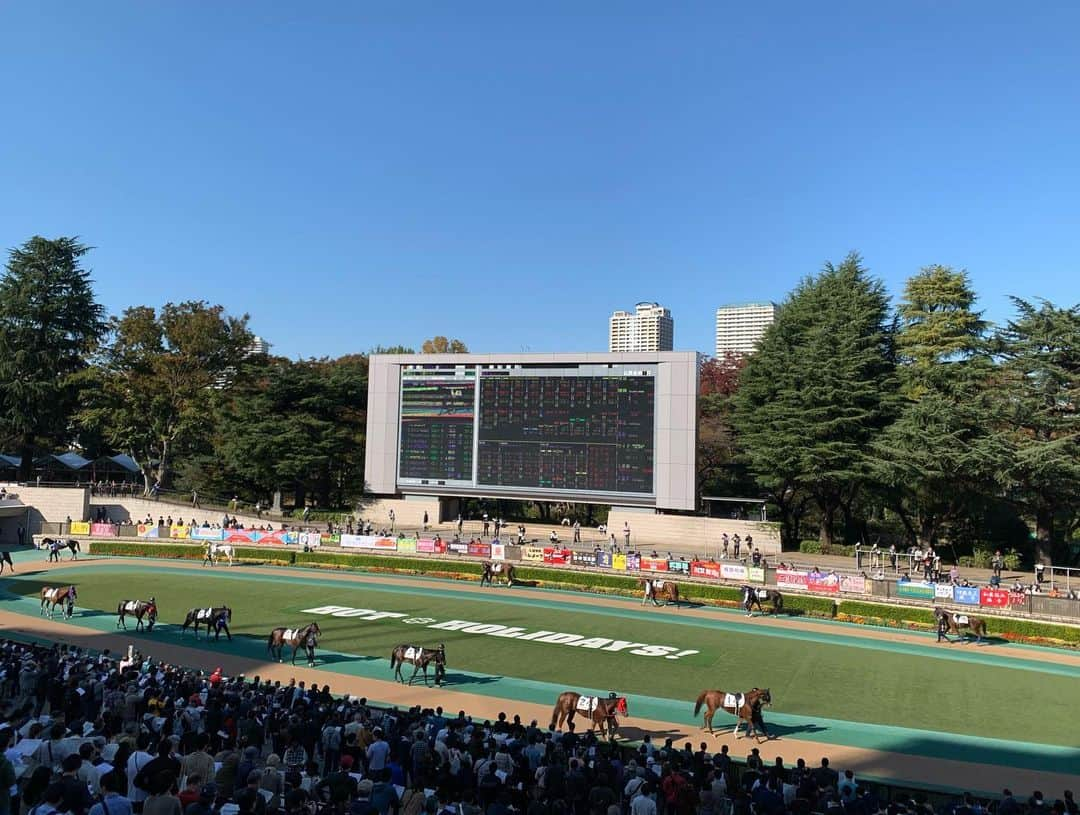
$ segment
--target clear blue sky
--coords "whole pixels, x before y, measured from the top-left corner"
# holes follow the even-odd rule
[[[605,350],[609,312],[648,299],[665,303],[676,318],[676,348],[711,350],[715,306],[728,301],[783,298],[799,278],[857,248],[894,294],[919,266],[937,262],[969,269],[990,319],[1006,318],[1009,293],[1075,304],[1080,258],[1080,4],[1073,2],[716,3],[260,3],[13,2],[0,5],[0,247],[9,248],[34,235],[78,234],[98,249],[90,256],[101,298],[113,314],[128,305],[200,298],[252,315],[252,327],[288,356],[335,355],[447,333],[478,351]]]

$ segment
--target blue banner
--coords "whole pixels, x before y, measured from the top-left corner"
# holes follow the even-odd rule
[[[639,554],[628,554],[626,556],[626,570],[640,570],[641,559]]]
[[[690,570],[690,564],[688,561],[680,560],[668,560],[668,571],[675,573],[689,574]]]
[[[976,587],[969,587],[953,586],[953,601],[960,604],[975,605],[979,605],[980,601],[980,589]]]
[[[596,565],[603,568],[612,568],[612,556],[610,551],[601,551],[596,552]]]
[[[191,527],[189,531],[189,538],[200,540],[223,541],[225,537],[225,530],[221,529],[216,529],[197,527]]]

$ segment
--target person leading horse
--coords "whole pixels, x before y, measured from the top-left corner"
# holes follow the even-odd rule
[[[274,628],[270,633],[268,641],[268,652],[279,662],[283,662],[283,650],[285,646],[292,646],[292,664],[295,665],[296,656],[299,649],[303,646],[309,667],[315,667],[315,651],[321,632],[318,623],[313,621],[303,628],[295,629],[290,629],[283,627]]]
[[[208,639],[211,631],[215,633],[215,642],[219,639],[221,631],[224,630],[229,641],[231,641],[231,633],[228,626],[231,621],[231,608],[222,605],[222,607],[200,608],[190,609],[187,613],[185,621],[182,626],[181,635],[186,632],[189,626],[193,626],[195,636],[197,640],[200,625],[205,625]]]
[[[771,738],[766,729],[760,709],[766,705],[771,705],[771,694],[769,688],[763,689],[754,688],[746,693],[732,693],[720,690],[703,690],[697,698],[694,710],[694,716],[699,715],[704,705],[706,709],[703,719],[703,727],[711,734],[715,734],[712,725],[713,716],[717,710],[722,710],[736,717],[736,724],[733,733],[738,739],[739,730],[743,722],[747,722],[747,735],[759,740],[758,731],[767,739]]]
[[[515,581],[515,568],[511,563],[484,561],[482,565],[482,574],[480,582],[481,586],[487,585],[494,586],[494,577],[499,576],[505,578],[507,587],[513,586]]]
[[[776,589],[755,588],[749,585],[743,585],[741,589],[742,593],[742,606],[746,612],[747,617],[752,617],[752,609],[756,606],[760,613],[765,614],[761,600],[764,599],[771,603],[772,608],[771,613],[775,615],[783,610],[783,598],[781,593]]]
[[[674,604],[678,610],[681,600],[680,591],[677,583],[669,578],[639,578],[639,587],[643,588],[643,595],[642,606],[651,600],[655,606]],[[665,599],[666,603],[661,603],[659,599]]]
[[[410,686],[419,671],[423,671],[425,684],[430,687],[430,682],[428,676],[428,666],[434,662],[434,677],[436,686],[440,686],[445,678],[445,668],[446,664],[445,645],[441,644],[436,648],[432,649],[414,645],[402,644],[394,648],[391,655],[390,666],[395,672],[394,676],[396,680],[406,683],[401,670],[405,663],[413,664],[414,669],[408,681]]]
[[[599,729],[601,737],[614,739],[619,726],[617,719],[617,715],[628,716],[628,703],[626,698],[611,692],[607,698],[588,696],[572,691],[567,691],[560,694],[553,709],[551,728],[562,729],[564,722],[573,722],[575,715],[581,713],[588,718],[591,724],[590,729]]]
[[[56,605],[64,604],[63,615],[64,619],[69,619],[73,616],[75,599],[77,599],[77,588],[73,585],[56,588],[42,587],[41,592],[41,606],[40,615],[46,614],[46,609],[50,619],[53,619]]]
[[[973,634],[976,638],[977,643],[985,643],[987,635],[986,622],[983,618],[958,613],[939,607],[934,607],[934,614],[939,626],[939,643],[943,635],[948,640],[947,634],[951,633],[967,643],[967,634]]]
[[[130,614],[136,618],[136,631],[142,630],[146,618],[146,629],[148,633],[152,631],[157,619],[158,612],[155,598],[151,596],[150,600],[123,600],[119,602],[117,610],[118,618],[116,627],[127,630],[126,621],[126,616]]]

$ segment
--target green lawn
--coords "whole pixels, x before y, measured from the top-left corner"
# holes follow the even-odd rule
[[[194,569],[186,573],[126,566],[78,573],[79,607],[114,614],[119,599],[156,595],[164,623],[180,624],[188,607],[227,603],[234,609],[234,632],[251,638],[229,646],[257,655],[268,631],[276,625],[296,626],[317,618],[324,633],[322,645],[337,652],[384,659],[398,642],[445,643],[451,669],[553,683],[566,687],[612,688],[626,693],[692,701],[703,688],[744,690],[756,685],[771,687],[776,712],[1008,739],[1017,737],[1017,724],[1010,711],[1027,700],[1041,699],[1053,704],[1053,716],[1040,717],[1038,733],[1024,732],[1024,739],[1049,744],[1076,746],[1075,724],[1080,718],[1077,677],[991,664],[992,660],[959,661],[935,656],[932,641],[903,653],[884,644],[860,647],[728,630],[721,624],[671,624],[629,602],[619,610],[569,606],[555,592],[547,602],[514,602],[515,591],[495,588],[481,600],[458,593],[452,584],[432,581],[426,590],[408,590],[376,582],[353,587],[290,571],[274,577]],[[386,619],[374,621],[300,614],[302,609],[328,604],[401,613],[441,621],[455,619],[653,644],[701,652],[675,660],[446,631]],[[2,584],[9,591],[29,597],[37,593],[42,581],[20,577]]]

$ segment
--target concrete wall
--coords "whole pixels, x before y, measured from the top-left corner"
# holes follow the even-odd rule
[[[30,509],[27,518],[29,535],[40,533],[42,523],[60,523],[70,518],[74,521],[81,521],[88,518],[89,506],[89,489],[84,487],[42,487],[7,484],[8,492],[17,494],[20,501]]]
[[[186,523],[194,519],[198,525],[208,522],[212,524],[220,523],[225,513],[221,510],[204,510],[169,502],[157,502],[143,498],[96,496],[89,499],[95,513],[99,507],[104,507],[111,522],[130,520],[136,524],[142,522],[148,515],[155,521],[160,517],[171,517],[177,522],[182,518]],[[256,526],[273,523],[276,529],[279,523],[265,518],[259,519],[253,514],[244,514],[236,513],[235,517],[245,526]],[[235,513],[229,512],[229,516],[233,517]]]
[[[407,532],[419,530],[422,526],[424,511],[428,513],[429,524],[434,525],[440,522],[440,502],[437,497],[418,497],[405,499],[376,499],[365,502],[357,514],[364,520],[369,521],[378,529],[389,527],[389,511],[393,509],[395,516],[395,529]]]
[[[720,545],[721,535],[726,532],[729,538],[737,533],[744,540],[747,534],[752,534],[754,547],[760,549],[763,554],[772,555],[781,553],[780,533],[777,525],[767,523],[695,516],[664,515],[613,509],[608,515],[608,529],[622,546],[624,522],[628,522],[631,530],[631,546],[638,542],[643,546],[660,550],[665,542],[672,551],[679,551],[679,541],[704,542],[706,552],[715,553]],[[744,546],[741,556],[747,554]]]

